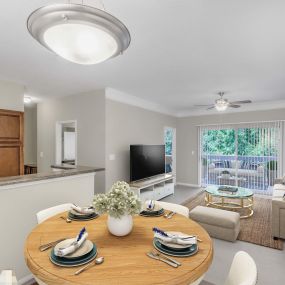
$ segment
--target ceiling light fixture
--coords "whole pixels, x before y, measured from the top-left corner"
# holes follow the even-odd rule
[[[221,99],[217,99],[215,102],[215,107],[217,111],[224,111],[228,108],[229,104],[229,103],[227,99],[219,98]]]
[[[129,31],[123,23],[113,16],[101,9],[80,4],[72,4],[56,4],[43,7],[36,10],[30,15],[27,21],[27,27],[31,35],[42,45],[65,59],[75,63],[89,65],[99,63],[123,53],[128,47],[131,39]]]
[[[31,103],[32,102],[32,98],[29,96],[24,96],[24,103],[27,104]]]

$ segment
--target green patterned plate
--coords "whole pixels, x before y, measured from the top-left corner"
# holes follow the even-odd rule
[[[97,213],[87,216],[76,216],[72,214],[69,211],[68,216],[68,218],[75,221],[86,221],[95,219],[100,215],[96,214]]]
[[[153,212],[147,213],[149,212],[143,211],[141,212],[140,215],[146,217],[158,217],[163,215],[165,211],[164,210],[163,208],[162,210],[157,213],[151,213]]]

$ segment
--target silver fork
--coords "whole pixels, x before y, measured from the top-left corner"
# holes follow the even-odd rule
[[[39,250],[42,251],[44,251],[52,247],[58,243],[62,241],[67,239],[68,238],[64,238],[57,240],[40,246],[39,245]]]
[[[177,264],[172,262],[168,260],[157,256],[152,254],[153,253],[149,252],[148,251],[147,256],[153,259],[155,259],[163,262],[175,268],[179,267],[178,266]]]
[[[162,254],[157,252],[151,251],[151,255],[152,253],[155,257],[156,256],[160,257],[161,256],[166,259],[178,265],[179,266],[183,265],[182,264],[174,259],[171,258],[166,256],[167,255]]]

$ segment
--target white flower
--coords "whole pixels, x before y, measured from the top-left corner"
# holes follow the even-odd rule
[[[106,194],[101,194],[95,195],[93,203],[94,207],[97,212],[101,214],[106,213],[113,217],[119,218],[123,216],[128,214],[133,215],[139,213],[141,209],[141,202],[138,198],[134,193],[134,192],[130,190],[130,186],[126,182],[122,181],[118,181],[112,185],[110,191]]]

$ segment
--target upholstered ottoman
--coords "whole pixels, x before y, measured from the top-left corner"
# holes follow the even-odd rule
[[[201,206],[196,206],[190,213],[190,218],[197,222],[206,229],[210,236],[212,237],[229,241],[235,241],[239,233],[240,229],[240,217],[239,213],[213,208]]]

